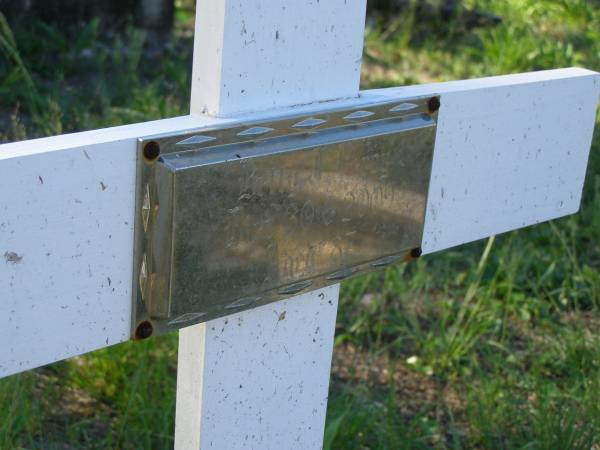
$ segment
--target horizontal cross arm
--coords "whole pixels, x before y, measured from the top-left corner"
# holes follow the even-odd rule
[[[358,107],[388,100],[438,95],[441,99],[422,246],[425,254],[578,211],[600,88],[600,75],[581,69],[559,70],[464,81],[365,91],[358,98],[223,119],[192,116],[2,145],[0,151],[0,285],[3,293],[0,302],[0,376],[5,376],[130,339],[132,292],[137,140],[146,136],[241,123],[295,114],[308,114],[328,108]]]

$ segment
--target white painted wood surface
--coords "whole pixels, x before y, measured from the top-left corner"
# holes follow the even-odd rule
[[[5,376],[129,339],[130,326],[133,241],[136,137],[140,135],[189,126],[193,120],[185,117],[175,119],[10,144],[0,146],[0,293],[0,376]]]
[[[366,0],[200,0],[197,5],[191,110],[193,114],[207,113],[211,115],[224,117],[236,114],[351,97],[355,97],[358,93],[365,23]]]
[[[339,289],[339,284],[327,288],[185,329],[180,331],[178,372],[177,411],[175,449],[258,449],[265,450],[296,449],[300,450],[321,448],[322,444]]]
[[[446,83],[439,88],[442,95],[441,118],[438,126],[422,248],[426,254],[486,237],[577,212],[579,208],[595,120],[595,113],[600,91],[600,77],[596,74],[576,69],[571,70],[512,76],[484,80]]]
[[[0,150],[0,292],[0,377],[16,373],[127,340],[129,331],[132,265],[135,137],[267,117],[318,110],[324,105],[310,105],[228,119],[187,117],[1,145]],[[380,100],[440,93],[442,98],[423,248],[429,253],[476,239],[574,212],[578,207],[600,87],[599,74],[581,69],[558,70],[454,82],[366,91],[359,98],[328,103],[329,108],[366,104]],[[486,127],[509,136],[500,150],[491,153],[492,138],[485,133]],[[536,161],[527,166],[526,176],[511,176],[528,162],[528,155]],[[530,106],[549,94],[553,100],[536,109]],[[511,217],[487,217],[495,213],[490,202],[505,216],[511,211]],[[444,200],[454,201],[454,206],[441,201],[441,187],[445,187]],[[482,182],[475,188],[465,185],[470,180]],[[472,166],[486,171],[485,181]],[[528,126],[537,131],[522,137]],[[465,217],[453,216],[453,210],[460,211]],[[454,220],[463,220],[462,226],[453,226]],[[571,136],[569,147],[562,134]],[[528,122],[512,120],[517,115]],[[554,169],[558,161],[563,170]],[[482,102],[492,98],[492,105]]]

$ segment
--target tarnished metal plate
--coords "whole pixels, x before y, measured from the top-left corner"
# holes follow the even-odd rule
[[[159,136],[140,140],[136,232],[133,334],[138,337],[179,328],[284,298],[303,291],[335,283],[354,275],[385,267],[406,257],[412,249],[420,247],[433,152],[439,99],[431,98],[372,105],[358,109],[335,111],[172,136]]]

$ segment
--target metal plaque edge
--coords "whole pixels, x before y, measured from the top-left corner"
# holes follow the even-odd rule
[[[265,296],[244,297],[234,298],[219,316],[208,316],[191,312],[175,318],[156,320],[149,317],[142,296],[145,284],[152,282],[145,256],[145,214],[152,214],[152,194],[149,184],[152,174],[152,162],[143,154],[147,143],[161,141],[161,154],[195,151],[217,145],[247,142],[258,142],[262,139],[304,133],[313,133],[325,128],[347,125],[359,126],[363,123],[384,118],[408,116],[418,114],[425,114],[432,118],[436,126],[440,95],[418,97],[391,99],[380,102],[372,102],[350,107],[326,109],[309,113],[291,114],[270,119],[236,123],[230,125],[187,130],[181,133],[152,135],[137,139],[137,158],[132,298],[131,339],[143,339],[151,335],[164,333],[263,305],[295,295],[339,282],[365,273],[379,270],[400,261],[412,259],[416,256],[408,248],[404,255],[383,255],[377,260],[349,268],[342,267],[326,275],[297,282],[298,288]],[[423,225],[426,211],[424,207],[423,214]],[[433,141],[435,149],[436,130]]]

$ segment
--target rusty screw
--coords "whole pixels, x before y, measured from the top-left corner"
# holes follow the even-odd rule
[[[160,147],[158,143],[154,141],[150,141],[144,145],[143,152],[144,158],[149,162],[151,162],[155,160],[159,157],[160,153]]]
[[[441,105],[439,98],[440,97],[433,97],[429,99],[428,104],[428,110],[430,114],[432,114],[439,110],[439,109]]]
[[[136,329],[135,336],[136,340],[141,340],[149,338],[153,333],[153,327],[151,322],[149,321],[143,321],[138,325]]]
[[[418,258],[422,255],[422,251],[421,247],[416,247],[418,248],[413,248],[410,252],[410,256],[413,258]]]

